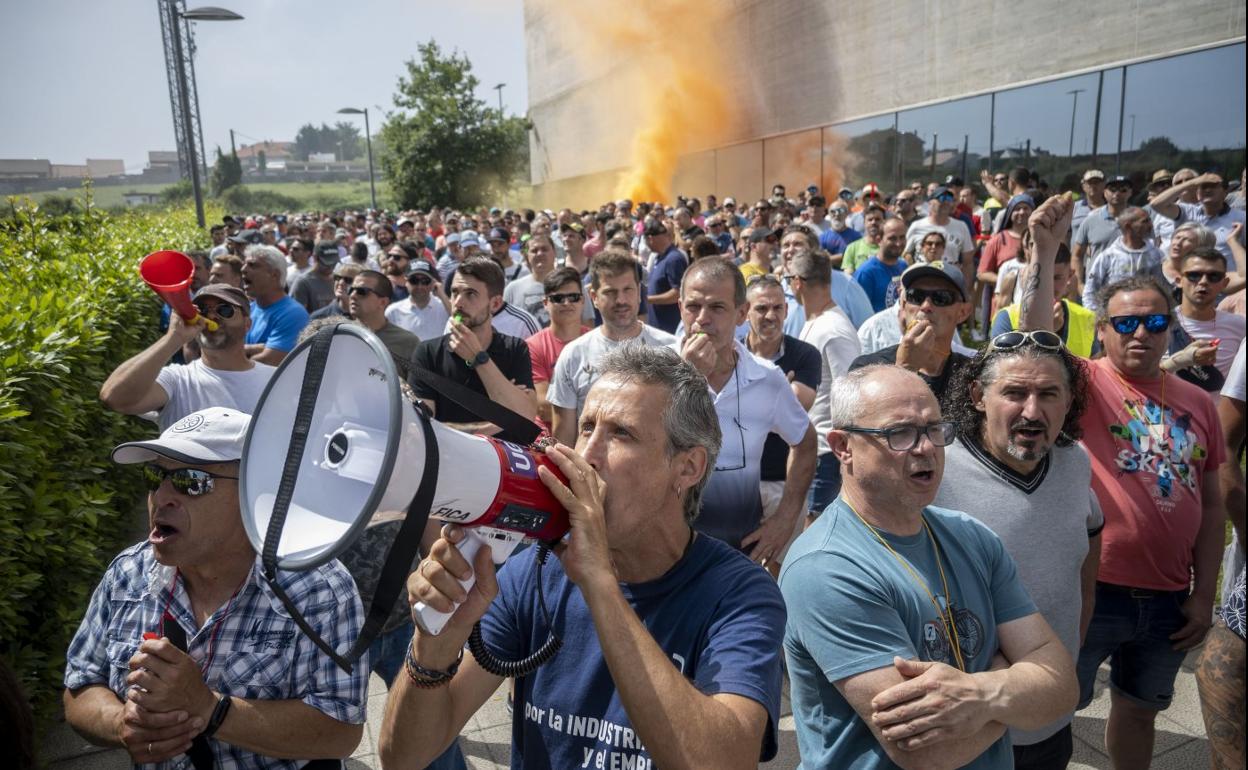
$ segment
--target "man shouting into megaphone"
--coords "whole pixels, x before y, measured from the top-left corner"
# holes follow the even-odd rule
[[[542,573],[534,572],[535,548],[512,557],[496,576],[487,548],[470,565],[455,547],[465,532],[451,524],[408,581],[409,599],[454,615],[438,636],[417,630],[408,651],[406,670],[390,691],[380,744],[381,761],[388,767],[423,767],[443,751],[503,680],[487,671],[463,647],[478,619],[486,649],[498,658],[515,659],[534,653],[551,629],[565,641],[561,652],[532,674],[516,679],[511,755],[513,768],[691,767],[752,768],[774,756],[781,686],[780,649],[786,613],[779,591],[767,573],[721,541],[695,534],[691,524],[721,443],[720,425],[704,378],[670,349],[629,346],[605,356],[580,418],[576,450],[557,444],[547,453],[570,482],[565,485],[543,467],[540,478],[570,513],[571,532],[555,550],[558,560]],[[538,578],[555,628],[547,629],[539,603]],[[466,592],[458,581],[476,573],[476,584]]]

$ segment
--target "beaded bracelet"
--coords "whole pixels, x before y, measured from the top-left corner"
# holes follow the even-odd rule
[[[456,674],[463,659],[463,650],[461,649],[457,660],[445,671],[439,671],[426,668],[416,661],[410,642],[405,659],[405,670],[413,685],[422,688],[429,689],[436,688],[449,683]]]

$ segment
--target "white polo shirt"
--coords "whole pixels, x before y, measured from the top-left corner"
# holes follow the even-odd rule
[[[442,302],[435,297],[430,298],[425,308],[419,308],[413,304],[409,297],[391,304],[385,308],[385,317],[391,323],[413,333],[423,341],[442,336],[449,317],[448,313]]]
[[[811,424],[808,415],[797,400],[783,372],[771,362],[754,355],[738,340],[733,341],[739,358],[733,373],[719,393],[711,390],[722,433],[721,448],[708,484],[704,490],[700,514],[693,524],[698,531],[722,540],[740,549],[742,539],[760,525],[762,518],[762,503],[759,491],[761,459],[767,435],[773,431],[791,446],[800,442]],[[679,343],[669,346],[679,353]]]

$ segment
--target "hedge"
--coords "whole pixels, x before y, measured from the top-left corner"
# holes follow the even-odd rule
[[[185,249],[207,243],[189,210],[111,216],[92,207],[90,191],[70,213],[54,216],[11,198],[0,216],[0,424],[0,656],[16,672],[39,715],[46,718],[59,700],[66,648],[84,613],[91,591],[133,527],[143,495],[137,474],[112,466],[108,453],[119,442],[152,435],[153,426],[106,410],[98,400],[98,388],[115,367],[150,343],[157,335],[158,300],[138,279],[137,264],[146,253],[163,248]]]

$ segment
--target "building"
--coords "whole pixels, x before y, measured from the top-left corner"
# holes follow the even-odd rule
[[[0,159],[0,180],[10,181],[52,179],[52,164],[47,159]]]
[[[261,165],[260,161],[263,157],[265,168],[279,168],[288,160],[292,159],[292,152],[293,142],[283,142],[266,141],[240,146],[237,150],[237,156],[244,169],[259,169]],[[279,165],[274,167],[274,162]]]
[[[165,172],[171,170],[176,174],[179,168],[179,160],[177,151],[149,151],[147,169],[153,172]]]
[[[98,159],[86,158],[86,164],[89,175],[94,179],[98,180],[111,177],[123,176],[125,173],[124,160],[120,159]]]
[[[977,178],[980,170],[1027,164],[1057,188],[1075,186],[1082,170],[1093,166],[1141,178],[1156,168],[1219,166],[1235,177],[1245,162],[1245,5],[1217,0],[1157,0],[1151,3],[1102,3],[1076,7],[1059,0],[1035,0],[1029,4],[902,0],[883,6],[804,0],[769,3],[734,0],[699,6],[696,14],[669,14],[628,38],[599,23],[608,43],[588,47],[574,29],[588,21],[552,0],[530,0],[525,4],[532,183],[536,204],[590,206],[622,192],[617,184],[635,141],[677,142],[679,157],[662,170],[674,180],[669,192],[757,200],[779,182],[792,191],[815,183],[827,188],[876,182],[889,192],[914,179],[927,180],[952,174]],[[655,107],[677,118],[677,130],[664,134],[645,113]],[[718,84],[729,84],[727,104],[701,99]],[[607,12],[607,0],[588,0],[582,4]]]

